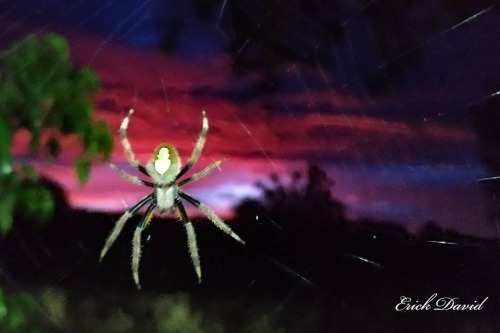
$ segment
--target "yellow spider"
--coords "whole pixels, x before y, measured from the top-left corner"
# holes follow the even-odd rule
[[[183,180],[179,180],[196,162],[201,154],[208,132],[208,120],[204,111],[202,113],[202,129],[190,158],[185,166],[181,168],[181,162],[178,152],[172,145],[164,143],[156,148],[153,155],[146,165],[142,165],[136,160],[126,133],[131,116],[134,111],[132,108],[122,122],[119,131],[122,143],[128,163],[153,180],[153,182],[146,181],[130,174],[113,164],[109,165],[124,178],[134,184],[143,185],[153,188],[153,192],[148,195],[128,210],[119,218],[107,239],[100,256],[101,261],[120,233],[127,221],[145,205],[150,203],[134,233],[132,255],[132,273],[135,284],[140,290],[139,271],[139,264],[141,253],[141,233],[151,220],[155,207],[161,213],[179,211],[179,217],[185,228],[187,235],[189,253],[199,282],[201,282],[201,270],[200,261],[194,228],[187,215],[181,198],[196,207],[217,227],[240,243],[246,243],[235,233],[231,229],[212,209],[181,190],[180,187],[186,184],[197,180],[207,175],[222,163],[223,159],[216,161],[201,171]]]

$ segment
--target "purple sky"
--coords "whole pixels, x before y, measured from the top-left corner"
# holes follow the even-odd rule
[[[283,63],[278,77],[287,87],[270,96],[257,95],[244,101],[230,97],[248,90],[261,79],[258,72],[237,78],[232,71],[230,56],[224,53],[223,37],[215,25],[193,21],[187,8],[174,8],[183,13],[187,23],[177,53],[168,55],[151,46],[159,39],[150,17],[154,17],[155,2],[130,2],[130,8],[117,6],[113,1],[106,5],[76,5],[65,14],[59,11],[60,18],[48,20],[43,14],[30,14],[17,9],[3,20],[4,32],[1,40],[6,43],[27,33],[56,30],[69,39],[73,59],[77,64],[92,67],[101,77],[103,89],[97,99],[97,116],[109,121],[116,136],[119,123],[130,107],[136,108],[129,130],[130,140],[138,158],[145,162],[158,144],[168,142],[176,146],[185,160],[190,153],[201,127],[201,110],[207,110],[211,128],[205,149],[195,170],[199,170],[222,156],[228,156],[228,160],[208,177],[186,187],[186,191],[212,206],[222,215],[230,217],[231,209],[242,198],[260,196],[254,182],[266,180],[272,171],[285,177],[288,171],[305,169],[307,160],[318,163],[335,182],[332,194],[347,205],[349,217],[386,218],[401,222],[412,231],[417,231],[428,220],[435,220],[441,226],[470,234],[498,236],[493,224],[487,221],[483,194],[475,180],[487,174],[478,156],[477,140],[472,127],[463,121],[442,121],[464,100],[480,97],[474,87],[469,88],[460,78],[469,74],[470,69],[455,58],[457,68],[450,68],[451,78],[444,79],[443,69],[433,76],[429,74],[431,63],[443,61],[443,55],[432,47],[402,91],[391,91],[376,97],[341,88],[346,73],[327,73],[296,63]],[[78,186],[71,162],[78,143],[68,137],[61,160],[54,164],[36,161],[39,170],[62,184],[68,193],[73,206],[92,210],[121,211],[138,201],[149,189],[129,184],[104,165],[95,165],[89,184],[82,188]],[[27,134],[19,131],[16,136],[14,150],[20,158],[24,156]],[[117,139],[112,161],[127,168],[121,146]],[[318,79],[325,85],[319,89],[313,82]],[[454,47],[446,38],[448,52]],[[49,12],[49,4],[39,13]]]

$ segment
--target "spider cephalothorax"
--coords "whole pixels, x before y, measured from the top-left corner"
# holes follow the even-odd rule
[[[107,239],[100,256],[101,261],[117,238],[127,220],[131,218],[136,212],[148,203],[150,203],[133,236],[132,263],[132,271],[134,280],[138,288],[140,288],[139,277],[139,263],[141,252],[141,232],[150,222],[155,207],[161,212],[178,210],[180,219],[186,229],[189,251],[199,282],[201,282],[201,269],[200,262],[194,229],[188,218],[181,198],[198,208],[213,223],[224,232],[239,242],[245,245],[245,242],[225,224],[221,218],[210,208],[181,190],[180,187],[203,177],[219,166],[223,160],[216,161],[201,171],[183,180],[179,180],[196,162],[200,155],[205,142],[208,131],[208,121],[204,110],[202,114],[203,119],[202,130],[192,153],[186,165],[182,167],[178,151],[170,144],[161,144],[156,148],[153,155],[146,165],[142,165],[136,160],[126,133],[133,110],[131,109],[122,122],[120,128],[120,134],[126,157],[129,164],[151,178],[153,182],[146,181],[132,175],[113,164],[109,165],[127,180],[135,184],[148,186],[153,188],[153,192],[147,196],[127,211],[119,218]]]

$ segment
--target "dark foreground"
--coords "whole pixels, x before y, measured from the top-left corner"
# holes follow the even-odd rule
[[[477,239],[451,234],[429,225],[420,236],[409,235],[398,226],[364,222],[337,225],[320,229],[308,227],[280,230],[257,222],[253,225],[234,223],[236,231],[249,242],[247,246],[241,246],[204,221],[195,221],[202,263],[203,283],[198,285],[188,256],[184,231],[176,220],[154,220],[145,237],[140,270],[143,290],[135,290],[130,271],[130,246],[135,220],[127,226],[107,257],[99,265],[98,256],[105,239],[117,216],[68,211],[58,215],[57,221],[44,228],[22,221],[17,221],[11,233],[1,244],[2,286],[9,293],[27,289],[35,296],[37,310],[32,323],[41,332],[349,332],[498,332],[500,324],[500,248],[497,241]],[[435,310],[437,300],[444,297],[455,298],[455,304],[478,305],[487,297],[480,310]],[[410,297],[413,305],[425,303],[435,292],[437,294],[426,309],[395,311],[402,297]]]

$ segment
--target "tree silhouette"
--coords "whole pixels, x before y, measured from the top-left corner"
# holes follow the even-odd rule
[[[285,186],[276,174],[270,176],[271,185],[257,184],[263,194],[262,199],[246,199],[235,208],[236,219],[239,223],[245,238],[261,252],[270,252],[278,259],[300,271],[307,270],[312,263],[335,245],[342,234],[342,228],[346,221],[344,205],[332,196],[331,189],[334,184],[320,167],[309,164],[305,176],[300,172],[292,172],[290,185]],[[256,228],[256,220],[262,228]]]
[[[331,221],[328,223],[336,223],[344,220],[344,208],[341,202],[334,198],[331,193],[331,189],[334,185],[334,182],[326,176],[326,172],[316,165],[309,164],[307,170],[305,180],[301,172],[296,171],[291,174],[291,183],[287,187],[283,184],[278,175],[272,174],[270,177],[271,184],[268,186],[260,182],[255,185],[262,190],[263,198],[258,200],[252,199],[245,199],[241,204],[236,207],[237,216],[242,218],[256,213],[263,212],[276,218],[281,217],[292,222],[286,222],[287,227],[300,218],[306,219],[310,224],[322,224],[326,221]],[[254,207],[253,212],[251,207]]]

